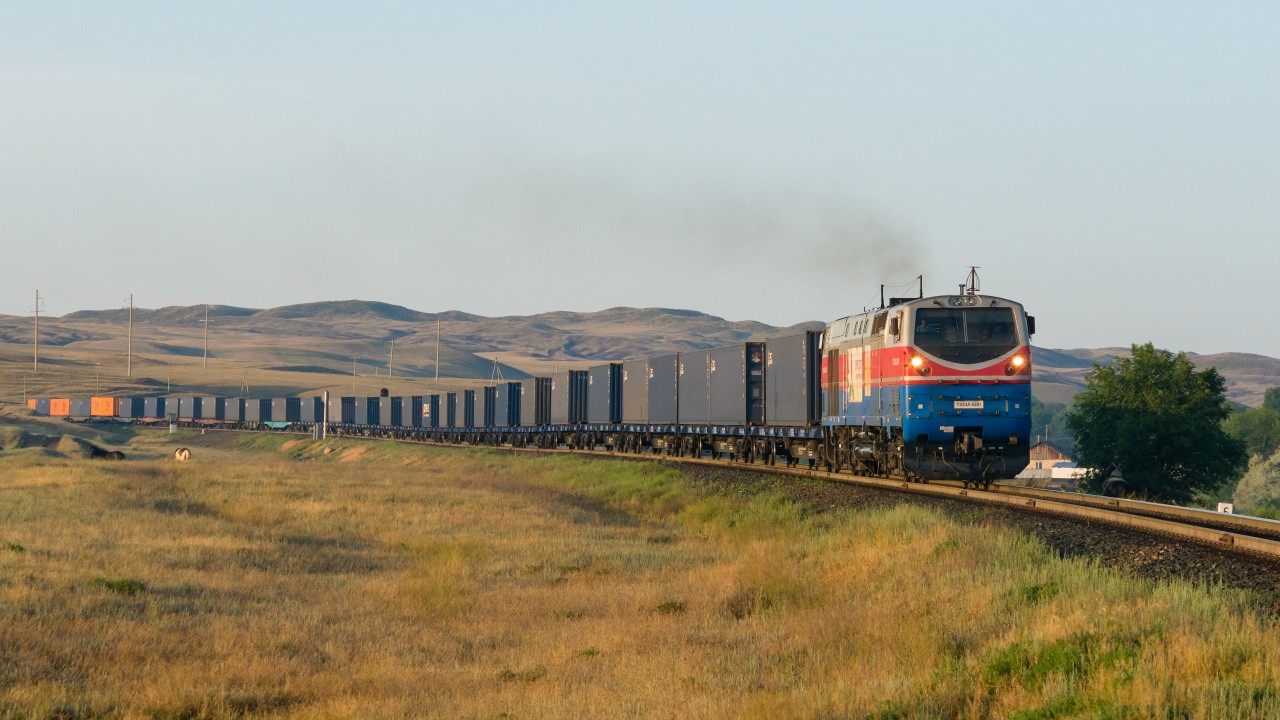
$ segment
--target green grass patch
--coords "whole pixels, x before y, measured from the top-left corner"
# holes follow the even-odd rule
[[[656,608],[657,612],[664,615],[672,615],[683,614],[687,608],[687,604],[683,601],[671,600],[660,603]]]
[[[114,579],[110,579],[102,577],[95,577],[89,582],[90,586],[101,588],[120,594],[131,596],[139,594],[147,590],[146,585],[140,581],[128,578]]]
[[[1158,628],[1139,633],[1108,634],[1084,632],[1046,644],[1038,644],[1029,640],[1023,640],[996,651],[987,663],[983,675],[983,682],[990,691],[1009,683],[1015,683],[1029,690],[1038,690],[1050,677],[1056,677],[1071,683],[1100,672],[1114,674],[1132,665],[1138,658],[1145,641],[1149,638],[1161,634]]]

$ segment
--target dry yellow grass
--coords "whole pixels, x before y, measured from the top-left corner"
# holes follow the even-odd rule
[[[198,449],[192,464],[147,461],[107,465],[28,454],[0,458],[0,717],[417,717],[463,718],[1224,717],[1270,717],[1280,710],[1276,680],[1280,631],[1240,593],[1137,580],[1050,555],[1035,542],[1000,528],[958,524],[921,509],[815,511],[767,493],[750,496],[708,493],[659,465],[333,441],[323,444],[269,435],[240,440],[188,435],[173,439]],[[151,438],[156,455],[170,437]]]

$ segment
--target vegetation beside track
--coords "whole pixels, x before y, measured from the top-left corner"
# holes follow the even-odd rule
[[[1083,559],[1065,560],[1017,530],[905,503],[832,504],[769,485],[730,485],[670,466],[558,455],[540,456],[274,435],[141,434],[130,456],[159,458],[177,442],[194,449],[193,463],[155,459],[105,465],[24,450],[0,457],[0,716],[141,716],[164,717],[297,716],[574,717],[1270,717],[1280,714],[1280,627],[1253,593],[1131,577]]]

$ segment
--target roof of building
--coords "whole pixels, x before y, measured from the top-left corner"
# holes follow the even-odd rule
[[[1032,451],[1039,447],[1046,447],[1056,452],[1063,457],[1070,457],[1070,453],[1054,443],[1046,440],[1034,443],[1031,447]]]

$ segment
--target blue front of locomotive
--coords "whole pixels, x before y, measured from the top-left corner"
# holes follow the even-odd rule
[[[1031,386],[1030,323],[1019,304],[997,298],[963,295],[914,304],[909,309],[908,354],[901,391],[904,460],[911,472],[924,479],[953,479],[983,483],[1016,476],[1029,462],[1031,419]]]

